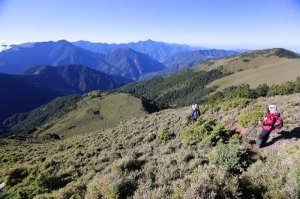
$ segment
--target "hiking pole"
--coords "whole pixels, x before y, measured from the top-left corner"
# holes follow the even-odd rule
[[[257,127],[259,123],[257,124],[252,128],[250,132],[245,135],[246,136],[247,136]]]

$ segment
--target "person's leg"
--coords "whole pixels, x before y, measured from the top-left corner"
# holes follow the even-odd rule
[[[261,146],[265,145],[269,137],[270,133],[270,131],[268,131],[265,135],[263,139],[262,145]]]
[[[267,140],[269,136],[269,134],[270,132],[266,130],[262,130],[261,134],[260,134],[258,139],[256,143],[256,145],[260,148],[264,143],[265,145],[265,143]]]

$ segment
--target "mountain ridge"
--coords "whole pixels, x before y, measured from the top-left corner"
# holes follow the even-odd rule
[[[57,89],[64,90],[69,93],[75,93],[80,94],[94,90],[113,90],[132,81],[121,76],[113,75],[109,75],[100,71],[89,68],[83,65],[77,64],[72,64],[74,65],[58,66],[55,67],[46,65],[47,66],[34,65],[29,68],[20,74],[22,78],[26,79],[29,81],[37,83],[49,87],[53,89]]]
[[[25,80],[17,76],[0,73],[0,90],[1,94],[0,101],[0,126],[2,126],[2,121],[8,117],[16,113],[25,112],[29,111],[48,102],[53,99],[64,94],[56,90],[45,87]]]

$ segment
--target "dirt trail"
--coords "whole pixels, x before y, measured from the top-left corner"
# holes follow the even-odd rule
[[[245,136],[250,140],[250,144],[244,143],[243,142],[242,146],[249,150],[252,154],[252,158],[255,159],[259,158],[261,152],[266,151],[270,151],[275,152],[280,151],[283,147],[288,146],[290,146],[299,142],[300,138],[300,127],[288,128],[289,130],[285,129],[284,127],[280,130],[276,130],[272,131],[266,144],[260,148],[255,147],[255,143],[262,129],[260,125],[259,124],[256,128],[248,129],[241,127],[239,124],[235,123],[229,128],[238,132],[243,136]]]

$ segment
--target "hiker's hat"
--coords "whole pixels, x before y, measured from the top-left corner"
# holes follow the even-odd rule
[[[269,105],[268,108],[271,114],[272,113],[273,113],[277,112],[277,106],[275,105]]]
[[[192,104],[192,109],[195,110],[197,108],[193,105]]]

